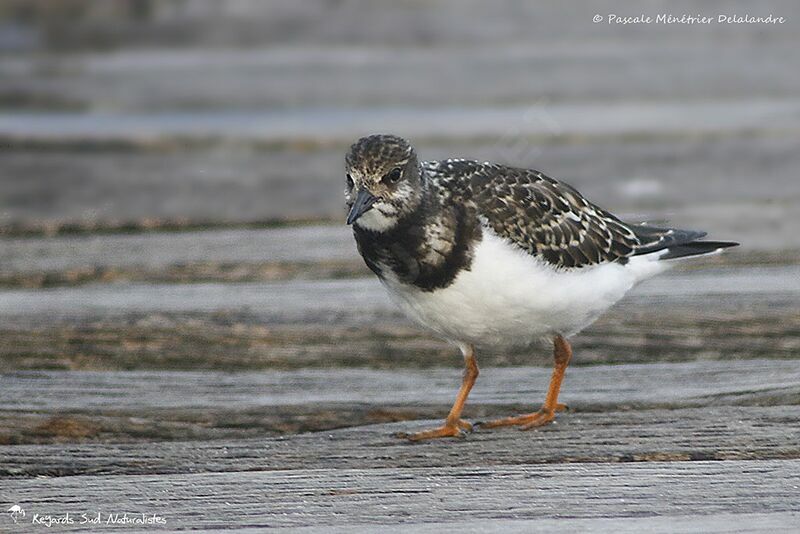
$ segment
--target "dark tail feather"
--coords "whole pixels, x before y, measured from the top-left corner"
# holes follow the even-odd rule
[[[725,241],[694,241],[688,243],[667,247],[667,253],[661,256],[658,260],[665,260],[712,253],[725,248],[737,246],[740,243]]]
[[[664,260],[708,254],[715,252],[722,249],[739,245],[739,243],[726,241],[701,241],[707,233],[700,231],[684,230],[672,228],[660,228],[642,224],[644,225],[633,225],[629,227],[643,244],[635,249],[634,255],[641,255],[666,250],[658,259]]]

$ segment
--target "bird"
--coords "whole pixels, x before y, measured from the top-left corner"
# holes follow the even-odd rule
[[[351,225],[357,248],[368,268],[377,276],[391,298],[410,318],[460,349],[465,365],[462,383],[450,412],[441,427],[400,435],[412,441],[465,436],[474,426],[460,416],[479,373],[476,350],[486,346],[499,349],[530,349],[544,342],[553,344],[553,371],[544,402],[537,411],[481,423],[480,429],[514,426],[527,431],[550,423],[567,407],[557,400],[572,353],[570,338],[588,326],[640,282],[664,271],[676,260],[716,253],[737,242],[703,240],[705,232],[655,226],[644,223],[627,223],[582,196],[577,190],[536,170],[466,159],[420,161],[410,141],[396,135],[376,134],[356,139],[345,156],[347,225]]]

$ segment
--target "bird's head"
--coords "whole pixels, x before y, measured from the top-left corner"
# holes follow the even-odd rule
[[[383,134],[364,137],[356,141],[351,147],[346,157],[346,182],[345,197],[349,211],[346,224],[354,224],[360,228],[375,232],[384,232],[394,228],[403,217],[411,213],[419,206],[422,196],[422,180],[420,167],[414,148],[404,139],[396,136]]]

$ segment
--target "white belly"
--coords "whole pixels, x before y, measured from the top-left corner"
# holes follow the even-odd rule
[[[667,262],[658,262],[654,256],[633,257],[626,265],[610,264],[571,270],[557,270],[549,264],[535,258],[498,236],[489,229],[483,228],[483,239],[476,249],[470,270],[461,272],[447,288],[428,293],[390,279],[383,281],[388,290],[409,316],[451,341],[486,346],[528,346],[554,334],[572,335],[589,325],[630,290],[637,282],[668,268]]]

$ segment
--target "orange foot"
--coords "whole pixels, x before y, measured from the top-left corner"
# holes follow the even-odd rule
[[[556,412],[564,411],[569,408],[564,404],[558,403],[554,410],[545,408],[544,407],[537,412],[513,417],[502,418],[478,424],[482,428],[494,428],[506,426],[520,426],[520,430],[530,430],[530,429],[543,426],[555,420],[555,416]]]
[[[472,431],[473,427],[469,422],[460,419],[453,423],[444,422],[446,423],[438,428],[430,430],[413,433],[398,432],[395,437],[404,438],[413,441],[420,441],[424,440],[448,437],[456,437],[461,438],[465,437],[467,433]]]

